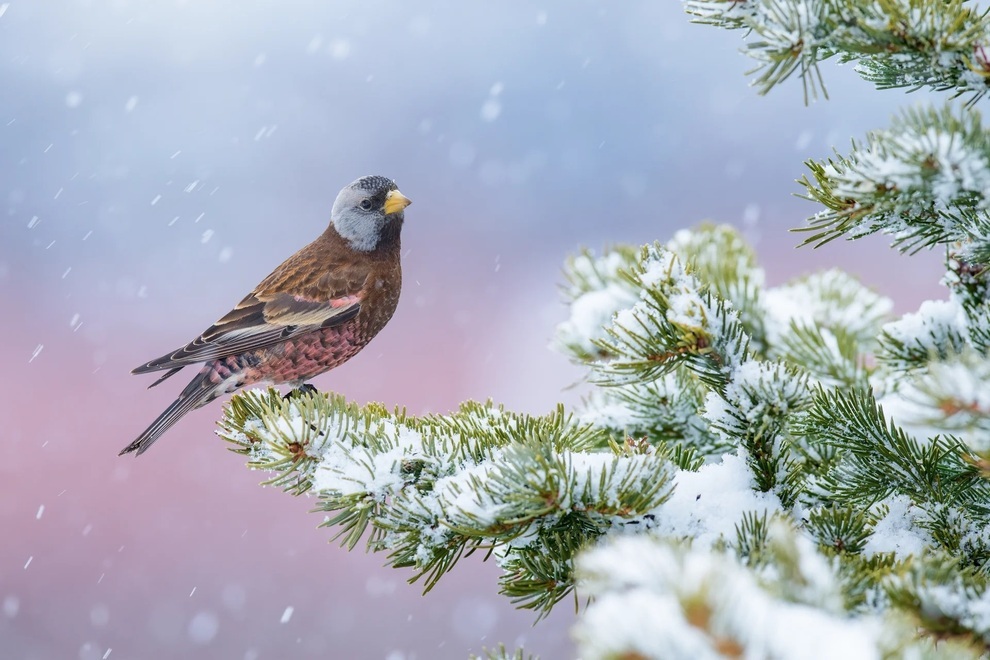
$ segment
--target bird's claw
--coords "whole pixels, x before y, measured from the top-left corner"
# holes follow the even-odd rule
[[[283,400],[288,400],[292,398],[316,393],[318,390],[315,386],[309,383],[304,383],[299,386],[292,389],[283,396]]]

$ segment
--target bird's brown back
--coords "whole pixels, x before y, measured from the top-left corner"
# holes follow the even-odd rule
[[[252,294],[255,299],[265,301],[283,293],[307,300],[324,302],[354,296],[360,297],[362,311],[357,316],[361,334],[369,339],[381,330],[394,313],[398,302],[401,285],[401,245],[397,234],[393,240],[384,241],[374,250],[364,252],[350,249],[346,242],[331,226],[318,238],[287,259],[257,286]]]

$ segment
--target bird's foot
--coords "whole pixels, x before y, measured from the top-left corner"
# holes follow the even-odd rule
[[[284,400],[300,396],[309,395],[318,392],[318,389],[313,385],[309,383],[304,383],[293,389],[282,396]]]
[[[287,400],[298,397],[312,394],[318,392],[318,389],[310,383],[304,383],[299,386],[292,389],[283,396],[283,400]],[[309,426],[312,431],[319,434],[319,430],[317,426],[310,422]]]

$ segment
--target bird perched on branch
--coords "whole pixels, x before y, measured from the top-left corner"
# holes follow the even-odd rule
[[[390,179],[378,176],[363,177],[342,189],[334,202],[329,225],[323,234],[282,263],[226,315],[185,346],[134,369],[131,373],[166,372],[149,387],[154,387],[190,364],[204,363],[202,368],[176,399],[137,439],[119,452],[141,454],[186,413],[222,395],[254,383],[287,383],[300,388],[311,378],[345,362],[367,345],[389,321],[397,305],[401,287],[400,237],[405,207],[411,203]]]

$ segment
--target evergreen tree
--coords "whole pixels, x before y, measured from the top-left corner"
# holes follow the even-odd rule
[[[238,393],[226,408],[219,433],[286,492],[317,494],[326,524],[349,549],[363,542],[398,568],[409,568],[428,590],[467,553],[484,550],[502,567],[501,592],[541,616],[574,591],[590,600],[574,630],[583,658],[826,657],[978,657],[990,652],[990,219],[990,137],[973,105],[990,89],[990,18],[962,0],[688,0],[684,6],[697,22],[744,31],[744,52],[757,61],[755,85],[764,94],[793,73],[801,78],[808,99],[824,92],[817,62],[837,57],[878,87],[933,88],[961,98],[940,108],[907,111],[842,154],[808,164],[804,195],[821,207],[802,228],[808,245],[884,232],[900,251],[944,250],[948,297],[894,320],[891,302],[836,269],[770,288],[751,250],[729,226],[702,226],[659,243],[578,254],[565,264],[567,319],[558,326],[553,346],[587,369],[590,393],[581,409],[529,417],[489,403],[465,403],[454,414],[415,416],[376,405],[358,407],[337,394],[314,393],[286,398],[273,389]],[[490,658],[522,658],[525,654],[499,648]]]

